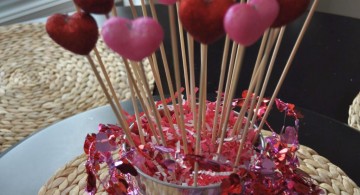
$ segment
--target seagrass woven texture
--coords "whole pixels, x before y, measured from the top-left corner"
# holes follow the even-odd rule
[[[297,153],[300,160],[300,169],[308,173],[316,182],[319,186],[326,190],[328,194],[355,195],[360,195],[360,189],[340,168],[330,162],[325,158],[319,155],[313,150],[305,146],[301,146]],[[87,194],[84,190],[86,185],[86,174],[85,167],[86,155],[84,154],[79,156],[57,171],[39,191],[38,195],[67,194]],[[106,194],[106,192],[100,187],[97,194]],[[105,175],[106,171],[103,166],[100,172]]]
[[[352,105],[350,105],[349,112],[348,124],[352,127],[359,130],[360,132],[360,92],[355,98],[353,101]]]
[[[76,55],[62,48],[53,42],[46,33],[44,24],[17,24],[13,25],[0,27],[0,152],[1,152],[26,137],[30,134],[55,122],[73,115],[80,112],[96,107],[107,104],[107,101],[89,64],[84,56]],[[130,97],[130,90],[128,86],[125,68],[123,63],[118,56],[107,48],[101,40],[99,40],[97,47],[104,63],[107,68],[109,76],[120,99],[122,100]],[[154,79],[148,63],[144,62],[147,77],[151,88],[153,88]],[[98,63],[92,51],[91,55],[95,62]]]

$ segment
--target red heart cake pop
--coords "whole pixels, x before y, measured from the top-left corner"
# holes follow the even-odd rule
[[[165,5],[172,5],[176,3],[178,1],[176,0],[158,0],[157,3]]]
[[[226,12],[230,6],[234,4],[234,0],[180,0],[179,16],[183,26],[194,38],[196,40],[207,44],[213,42],[221,37],[224,33],[223,20]]]
[[[86,12],[98,14],[105,14],[109,13],[114,5],[114,0],[74,0],[74,3]]]
[[[46,25],[46,30],[50,37],[57,43],[66,49],[80,55],[88,55],[95,46],[98,39],[98,29],[97,24],[94,18],[90,15],[82,12],[78,12],[70,16],[63,14],[56,14],[48,18]]]
[[[306,11],[307,8],[310,2],[310,0],[277,0],[279,4],[279,13],[277,17],[272,25],[272,27],[279,27],[287,24],[293,21]]]

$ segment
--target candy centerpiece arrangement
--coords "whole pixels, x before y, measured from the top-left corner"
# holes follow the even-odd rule
[[[100,187],[110,194],[301,194],[320,194],[324,193],[307,174],[299,169],[299,162],[295,153],[299,147],[297,138],[300,113],[296,112],[293,104],[286,103],[276,98],[282,84],[317,5],[319,0],[314,1],[285,67],[271,98],[263,98],[285,30],[286,25],[304,13],[310,4],[310,0],[250,0],[246,2],[238,2],[231,0],[158,0],[158,3],[168,7],[168,15],[170,23],[171,51],[166,51],[163,44],[164,32],[159,22],[153,0],[150,0],[148,6],[142,1],[142,17],[139,16],[131,0],[133,19],[118,17],[112,0],[73,0],[77,7],[77,12],[71,16],[58,14],[52,16],[47,20],[46,29],[49,35],[56,43],[77,54],[86,56],[101,86],[118,121],[119,126],[100,124],[98,133],[86,135],[84,150],[88,158],[86,163],[87,181],[86,191],[94,195]],[[125,65],[135,114],[131,115],[125,112],[121,106],[107,75],[106,69],[96,48],[99,34],[97,25],[91,14],[105,14],[107,20],[101,29],[101,36],[108,47],[120,55]],[[207,87],[208,46],[217,41],[226,35],[216,102],[206,101]],[[248,90],[243,92],[242,97],[234,98],[245,48],[262,38]],[[293,120],[292,126],[283,127],[277,134],[266,120],[273,106]],[[149,60],[161,100],[155,103],[148,85],[141,60]],[[194,41],[201,42],[200,60],[201,74],[195,76]],[[175,80],[174,87],[166,52],[172,52],[173,58],[172,64]],[[260,133],[265,124],[273,133],[264,139]],[[101,74],[89,54],[93,50],[101,67]],[[166,72],[165,79],[159,73],[160,64]],[[155,53],[158,49],[161,54],[161,64]],[[103,166],[107,166],[105,175],[99,173]],[[169,98],[163,93],[165,87],[170,91]],[[179,54],[182,58],[182,70],[180,70]],[[181,86],[181,74],[186,85]],[[167,87],[163,85],[162,79],[167,80]],[[201,77],[197,87],[196,76]],[[150,7],[151,17],[147,14]],[[109,11],[116,16],[110,17]]]

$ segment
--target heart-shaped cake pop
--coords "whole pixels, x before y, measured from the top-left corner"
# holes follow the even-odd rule
[[[161,26],[158,22],[151,18],[146,17],[138,18],[134,20],[130,20],[125,18],[117,17],[113,17],[106,21],[102,29],[102,36],[105,43],[113,50],[122,56],[131,60],[139,61],[146,57],[150,55],[158,48],[162,41],[164,36],[163,30]]]
[[[279,5],[277,1],[278,0],[250,0],[248,4],[253,5],[261,17],[262,22],[261,23],[265,26],[262,28],[266,29],[270,27],[273,23],[277,17],[279,12]]]
[[[97,24],[94,18],[90,15],[86,13],[78,12],[70,16],[62,14],[56,14],[49,17],[46,23],[46,30],[50,37],[57,43],[66,49],[80,55],[88,55],[95,46],[98,39],[99,34]]]
[[[184,28],[193,36],[195,40],[207,44],[213,42],[219,38],[224,35],[224,31],[223,20],[226,12],[230,6],[234,4],[234,0],[180,0],[179,15],[182,24]]]
[[[301,15],[306,11],[308,6],[310,2],[310,0],[277,0],[279,5],[279,13],[277,17],[272,25],[272,27],[279,27],[287,24],[293,21]]]
[[[90,13],[99,14],[105,14],[109,13],[114,5],[114,0],[74,0],[74,3],[86,12]]]
[[[176,0],[158,0],[156,1],[160,4],[167,5],[172,5],[176,3],[178,1]]]
[[[224,24],[225,30],[230,38],[236,42],[245,46],[248,46],[256,42],[264,32],[265,30],[262,23],[260,14],[257,11],[252,5],[244,3],[239,3],[232,6],[227,12],[224,19]]]

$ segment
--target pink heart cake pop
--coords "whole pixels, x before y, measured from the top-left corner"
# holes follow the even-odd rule
[[[125,18],[117,17],[113,17],[105,22],[101,33],[103,37],[105,43],[113,50],[122,56],[131,60],[139,61],[146,57],[150,55],[158,48],[162,41],[164,36],[163,30],[161,26],[158,22],[153,19],[146,17],[138,18],[134,20],[130,20]]]
[[[96,22],[94,18],[90,15],[82,12],[78,12],[70,16],[62,14],[56,14],[48,18],[46,25],[46,30],[50,37],[58,44],[68,50],[81,55],[88,55],[95,46],[98,39],[98,27]]]
[[[273,23],[277,17],[279,12],[279,5],[277,1],[278,0],[250,0],[248,4],[253,5],[261,17],[262,22],[260,22],[264,25],[263,28],[265,29],[269,28]]]
[[[239,3],[232,6],[227,12],[224,19],[224,24],[225,30],[230,38],[236,42],[245,46],[248,46],[256,42],[263,33],[265,29],[261,19],[261,15],[257,11],[252,5],[244,3]]]

